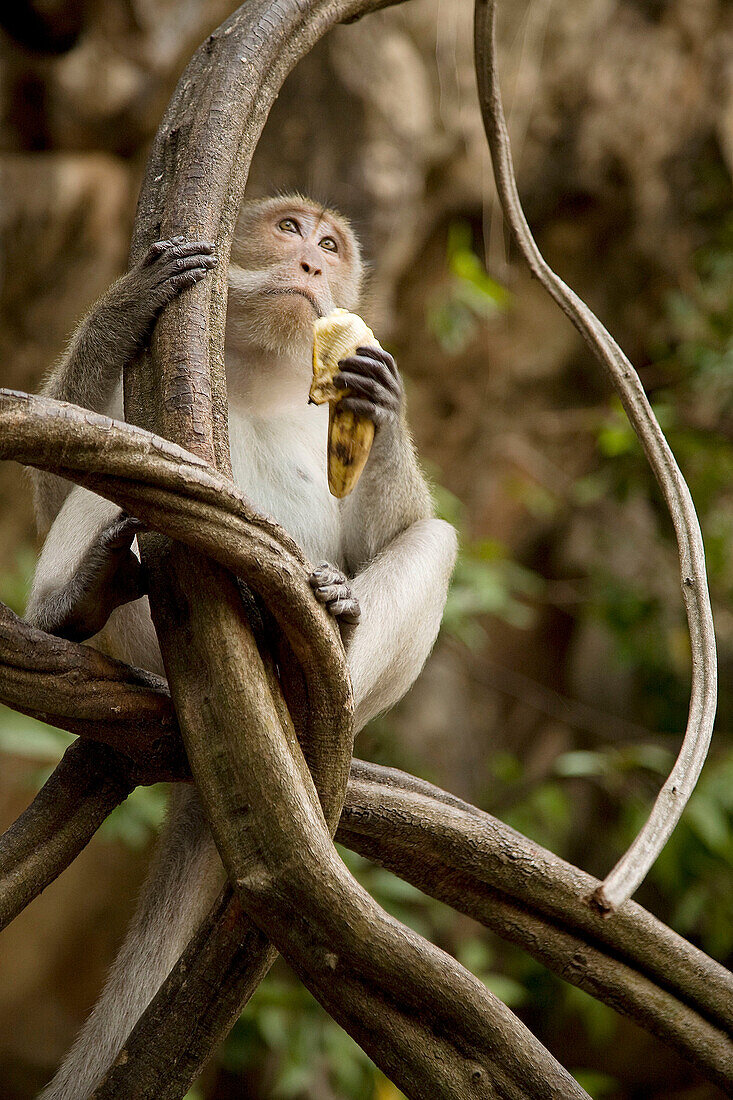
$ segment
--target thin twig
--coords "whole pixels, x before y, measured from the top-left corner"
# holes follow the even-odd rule
[[[602,911],[611,912],[634,893],[665,844],[678,821],[699,776],[708,751],[715,715],[717,695],[716,651],[701,532],[690,492],[643,390],[637,373],[624,353],[588,307],[548,266],[534,240],[520,204],[499,87],[495,34],[496,0],[475,0],[475,58],[481,110],[491,153],[497,189],[506,220],[532,272],[570,319],[609,374],[661,488],[673,522],[679,550],[682,584],[692,648],[692,687],[687,729],[680,753],[671,774],[660,791],[649,818],[632,845],[597,890],[595,899]]]

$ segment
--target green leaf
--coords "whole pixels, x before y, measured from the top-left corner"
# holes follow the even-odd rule
[[[577,1069],[572,1071],[572,1075],[585,1091],[595,1100],[603,1100],[614,1095],[619,1089],[619,1082],[609,1075],[598,1071],[586,1069]]]
[[[697,796],[693,796],[687,806],[685,811],[687,823],[703,843],[713,852],[726,857],[731,850],[732,832],[730,819],[723,809],[714,799]]]
[[[528,999],[527,992],[521,984],[509,976],[495,973],[483,975],[478,975],[489,991],[497,997],[510,1008],[516,1008],[526,1004]]]
[[[485,299],[495,307],[504,307],[509,303],[510,295],[507,289],[487,274],[483,263],[473,249],[471,226],[465,222],[455,222],[449,227],[448,244],[448,259],[450,271],[460,280],[477,290],[481,298]]]
[[[566,778],[573,777],[595,777],[607,774],[609,767],[609,761],[607,756],[601,752],[578,750],[564,753],[557,757],[554,763],[553,771],[559,776]]]
[[[72,735],[3,706],[0,710],[0,750],[13,755],[42,760],[58,760],[74,739]]]

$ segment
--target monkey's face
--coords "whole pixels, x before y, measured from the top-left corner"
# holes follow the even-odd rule
[[[358,304],[362,274],[362,265],[358,243],[347,221],[337,213],[299,196],[287,196],[243,204],[232,247],[229,283],[228,339],[237,344],[254,346],[281,354],[290,351],[298,355],[311,346],[313,322],[337,306],[352,309]]]

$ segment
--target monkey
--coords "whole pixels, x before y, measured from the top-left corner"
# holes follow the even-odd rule
[[[333,382],[343,393],[339,403],[375,423],[374,443],[361,478],[350,495],[339,501],[328,492],[326,472],[328,407],[309,404],[313,321],[337,307],[356,310],[363,292],[365,267],[356,235],[345,216],[298,193],[243,202],[233,236],[228,275],[225,357],[233,479],[255,507],[281,524],[315,565],[309,577],[312,592],[339,624],[354,695],[356,731],[398,701],[420,673],[437,636],[457,551],[455,529],[435,516],[429,487],[421,470],[407,424],[403,381],[392,354],[377,347],[361,347],[341,363]],[[99,1000],[57,1074],[41,1093],[41,1100],[84,1100],[93,1092],[210,907],[223,883],[223,871],[195,789],[177,784],[164,829],[129,930]],[[134,665],[164,674],[135,543],[141,525],[114,505],[49,473],[33,473],[38,530],[45,534],[25,617],[50,633],[93,644]],[[143,259],[118,280],[85,317],[41,392],[122,418],[122,381],[125,365],[145,344],[162,307],[211,272],[217,261],[212,243],[178,238],[154,243]]]

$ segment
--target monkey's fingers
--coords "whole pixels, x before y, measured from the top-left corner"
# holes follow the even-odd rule
[[[340,374],[354,374],[364,378],[372,379],[386,390],[398,396],[402,396],[402,385],[400,375],[392,372],[385,363],[370,356],[362,355],[354,355],[340,361],[338,365]],[[338,376],[334,374],[334,385]]]
[[[360,620],[360,606],[355,596],[348,596],[350,597],[336,600],[327,605],[328,612],[341,623],[343,623],[353,626],[357,625]]]
[[[314,589],[314,594],[317,600],[324,604],[330,604],[334,601],[345,598],[351,593],[347,584],[330,584],[320,586]]]
[[[371,422],[375,429],[394,421],[396,414],[394,409],[366,397],[361,397],[354,395],[348,394],[338,402],[339,411],[351,413],[355,418]]]
[[[170,297],[174,297],[183,290],[194,285],[202,280],[209,270],[196,268],[175,276],[168,280],[166,284],[173,292]]]
[[[151,245],[143,262],[145,264],[150,264],[157,261],[162,257],[181,258],[193,255],[213,255],[215,251],[215,244],[205,240],[187,241],[182,237],[175,237],[170,240],[160,240]]]
[[[318,564],[309,577],[309,582],[314,589],[323,585],[342,584],[346,584],[347,580],[346,576],[338,567],[327,561],[318,562]]]
[[[399,409],[401,394],[397,393],[392,389],[387,387],[379,380],[348,371],[342,371],[334,377],[334,384],[337,388],[347,391],[347,396],[351,395],[365,398],[389,411],[397,413]]]
[[[342,571],[328,562],[321,562],[309,577],[310,583],[314,590],[314,595],[319,602],[325,605],[329,613],[341,622],[354,626],[360,619],[360,609],[357,598],[353,595],[348,579]]]
[[[160,267],[160,278],[163,280],[187,271],[201,269],[204,274],[216,266],[217,261],[216,256],[195,254],[190,256],[173,258],[166,258],[166,262]]]
[[[369,359],[379,361],[387,367],[390,374],[400,382],[399,372],[394,358],[391,354],[379,346],[360,346],[356,348],[357,356],[364,357]]]
[[[121,513],[118,519],[103,530],[100,536],[100,546],[110,551],[119,550],[128,550],[137,534],[146,529],[144,524],[138,518]]]
[[[212,255],[202,255],[197,253],[189,256],[175,257],[165,257],[160,266],[150,269],[156,279],[151,293],[160,306],[165,305],[184,289],[202,280],[216,266],[217,258]]]

